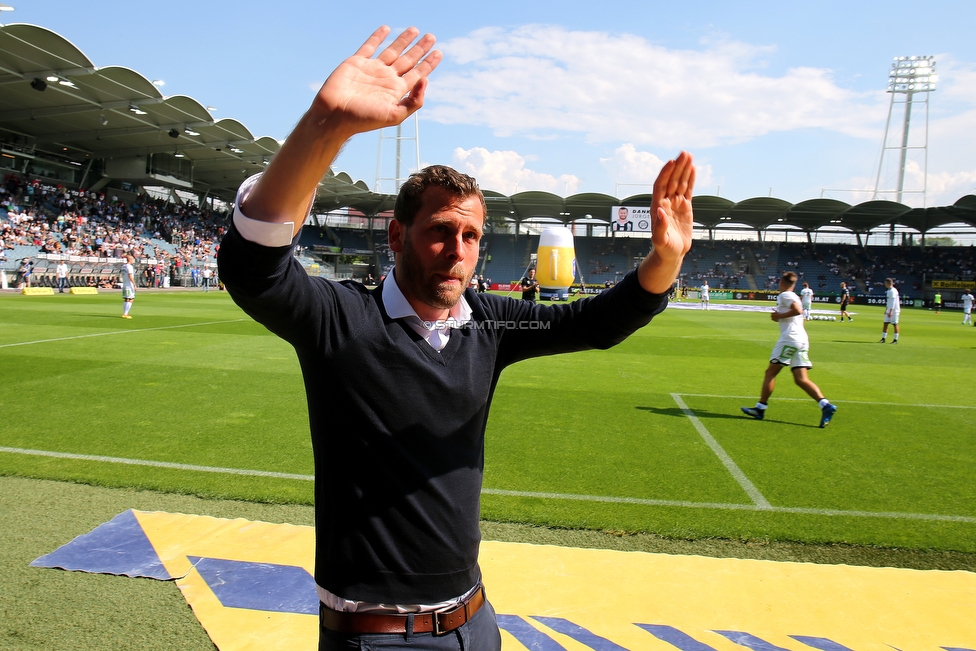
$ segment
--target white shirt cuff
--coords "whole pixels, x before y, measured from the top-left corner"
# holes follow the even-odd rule
[[[234,225],[243,238],[251,242],[268,247],[281,247],[290,246],[293,238],[294,230],[294,221],[279,223],[256,220],[249,218],[241,212],[240,206],[247,198],[261,174],[260,173],[246,179],[239,188],[235,202],[233,218]],[[311,206],[309,206],[309,215],[311,212]]]

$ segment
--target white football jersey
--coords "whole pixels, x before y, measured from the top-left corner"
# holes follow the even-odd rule
[[[803,316],[800,314],[792,317],[781,319],[778,321],[781,332],[781,339],[785,337],[796,340],[806,340],[806,334],[803,323]],[[782,313],[788,311],[794,303],[799,302],[799,298],[796,293],[789,291],[784,291],[777,296],[776,305],[777,311]]]

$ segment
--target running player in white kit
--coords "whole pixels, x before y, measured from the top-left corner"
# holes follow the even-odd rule
[[[780,278],[779,287],[781,292],[777,297],[777,307],[771,314],[772,320],[778,322],[780,327],[780,337],[773,349],[769,365],[766,370],[761,392],[761,396],[755,407],[741,407],[742,412],[758,420],[763,420],[775,383],[775,379],[784,366],[790,366],[796,384],[817,402],[821,410],[820,428],[824,428],[831,420],[837,408],[826,399],[818,386],[809,379],[807,371],[813,367],[809,357],[809,340],[803,324],[803,312],[799,298],[793,291],[797,278],[795,272],[787,272]]]

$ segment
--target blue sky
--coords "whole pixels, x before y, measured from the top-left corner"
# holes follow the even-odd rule
[[[855,204],[871,197],[851,190],[873,188],[890,97],[885,91],[888,69],[895,55],[933,55],[938,59],[939,89],[931,95],[928,139],[928,205],[946,205],[976,190],[976,2],[700,2],[696,3],[594,2],[391,3],[307,2],[100,2],[3,0],[16,10],[0,15],[4,23],[34,23],[58,32],[82,50],[97,66],[122,65],[164,82],[163,94],[185,94],[216,108],[215,117],[236,117],[256,135],[284,139],[330,71],[382,23],[396,30],[412,25],[435,34],[446,59],[434,73],[420,120],[421,163],[448,163],[477,176],[483,188],[501,191],[546,190],[562,195],[591,191],[621,196],[647,191],[661,163],[683,149],[693,152],[699,167],[698,194],[717,194],[735,201],[769,195],[796,202],[825,195]],[[379,137],[365,133],[348,144],[333,167],[375,185]],[[923,167],[917,154],[910,162],[905,189],[921,189]],[[923,114],[912,119],[914,137],[922,135]],[[920,195],[906,195],[905,203],[921,205]],[[895,187],[888,170],[881,187]],[[381,176],[391,175],[389,155]]]

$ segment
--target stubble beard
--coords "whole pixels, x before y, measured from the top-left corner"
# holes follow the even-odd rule
[[[449,309],[455,306],[469,283],[474,273],[474,268],[469,272],[459,263],[448,269],[437,273],[451,276],[460,280],[458,287],[445,286],[437,280],[429,275],[429,270],[425,269],[413,250],[408,236],[404,240],[403,248],[396,266],[397,270],[397,281],[402,291],[406,288],[409,293],[426,305],[438,309]]]

